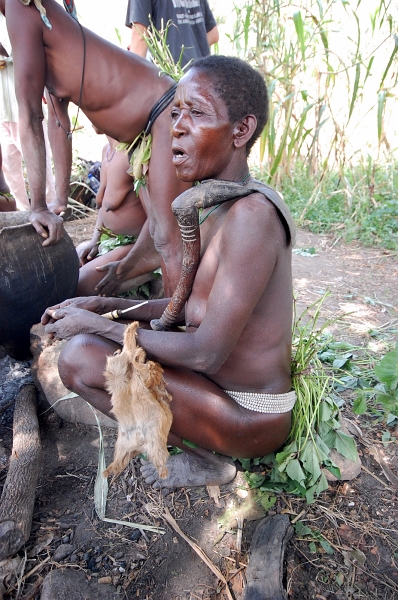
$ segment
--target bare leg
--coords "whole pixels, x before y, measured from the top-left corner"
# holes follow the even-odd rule
[[[58,362],[59,374],[65,386],[82,397],[100,411],[112,418],[110,396],[105,390],[105,384],[104,373],[107,357],[113,354],[116,350],[121,349],[119,345],[102,337],[88,334],[82,334],[71,339],[61,351]]]
[[[6,193],[10,193],[10,189],[5,179],[3,171],[2,161],[2,157],[1,146],[0,147],[0,193],[4,192]]]
[[[9,196],[10,190],[8,185],[5,180],[2,168],[2,162],[1,145],[0,148],[0,212],[5,212],[16,211],[16,204],[14,199]]]
[[[206,485],[222,485],[232,480],[236,473],[235,466],[228,459],[215,455],[211,450],[227,456],[254,458],[263,456],[279,448],[285,440],[290,430],[290,413],[280,414],[263,414],[241,408],[215,384],[206,378],[187,370],[164,367],[164,372],[167,388],[173,399],[170,405],[173,413],[173,421],[168,443],[183,449],[185,453],[170,457],[167,465],[169,472],[168,478],[161,479],[151,463],[144,463],[141,472],[146,482],[157,488],[163,488]],[[183,438],[199,445],[195,448],[187,447],[183,442]]]
[[[22,157],[18,132],[18,125],[14,122],[2,122],[0,125],[1,130],[2,156],[2,166],[4,175],[6,178],[11,192],[15,199],[18,209],[23,210],[30,210],[30,206],[24,179],[22,165]]]
[[[97,284],[104,278],[104,272],[95,270],[97,268],[115,261],[122,260],[129,252],[134,245],[130,244],[115,249],[88,262],[79,269],[79,279],[76,296],[84,296],[97,295],[98,291],[96,288]],[[160,260],[159,255],[153,247],[153,251],[144,255],[134,267],[134,278],[145,274],[150,273],[158,268]],[[125,282],[129,280],[127,277],[120,283],[120,287],[126,288]],[[133,282],[130,287],[135,284]],[[147,278],[150,279],[150,274]]]
[[[142,466],[142,473],[147,483],[160,487],[177,487],[216,484],[220,485],[232,480],[235,475],[235,467],[228,460],[213,454],[212,450],[226,456],[253,458],[263,456],[278,449],[287,438],[290,428],[290,413],[278,414],[264,414],[242,408],[215,384],[206,378],[186,369],[164,367],[165,380],[172,399],[170,406],[173,413],[173,420],[168,442],[184,450],[183,454],[171,457],[168,462],[169,476],[163,480],[158,478],[154,468],[148,462]],[[117,344],[95,335],[80,335],[75,337],[64,347],[59,359],[59,372],[65,386],[79,394],[103,413],[110,415],[111,400],[105,389],[104,371],[107,357],[121,347]],[[184,439],[197,444],[197,448],[186,447]]]

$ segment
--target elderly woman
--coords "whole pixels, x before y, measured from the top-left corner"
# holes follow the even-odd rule
[[[138,330],[138,341],[150,358],[162,364],[168,391],[173,396],[170,405],[173,416],[169,443],[182,449],[183,453],[168,458],[168,478],[159,480],[153,465],[146,463],[141,469],[146,481],[158,487],[169,487],[224,484],[235,476],[235,467],[227,457],[259,457],[277,450],[288,436],[295,397],[291,389],[291,345],[292,299],[291,250],[294,227],[288,210],[277,193],[250,177],[247,156],[267,121],[268,103],[266,87],[260,75],[244,62],[232,57],[212,56],[196,61],[179,83],[171,109],[171,130],[173,161],[179,180],[203,183],[193,189],[206,200],[195,205],[204,207],[200,216],[200,259],[194,279],[188,282],[190,268],[186,269],[174,299],[152,301],[130,314],[142,323],[157,319],[153,330],[143,327]],[[126,325],[102,318],[100,314],[113,309],[131,307],[135,302],[113,298],[76,298],[46,310],[43,320],[47,331],[62,339],[69,339],[60,356],[59,371],[64,384],[108,415],[111,409],[110,398],[104,387],[104,371],[107,357],[121,347]],[[183,207],[179,218],[186,248],[192,239],[197,246],[199,236],[195,222],[184,221]],[[187,326],[185,331],[166,330],[174,324]],[[195,448],[186,445],[185,440],[195,443]]]

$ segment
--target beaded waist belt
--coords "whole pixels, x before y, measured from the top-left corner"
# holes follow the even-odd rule
[[[249,410],[265,413],[283,413],[291,411],[294,406],[296,399],[296,394],[294,390],[283,394],[275,394],[257,393],[223,390],[240,405]]]

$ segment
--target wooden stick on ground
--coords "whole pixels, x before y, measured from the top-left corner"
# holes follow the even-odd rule
[[[6,478],[0,503],[0,560],[8,557],[17,552],[28,539],[30,535],[36,488],[41,462],[41,448],[36,408],[37,390],[33,384],[29,384],[21,388],[15,402],[13,426],[13,444],[8,473]]]

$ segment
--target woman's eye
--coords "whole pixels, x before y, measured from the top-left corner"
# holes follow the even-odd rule
[[[176,120],[174,119],[178,118],[178,111],[176,110],[172,110],[171,112],[171,116],[172,120]]]
[[[192,115],[195,116],[201,116],[202,114],[202,112],[200,110],[196,109],[192,109],[191,112]]]

